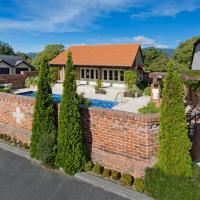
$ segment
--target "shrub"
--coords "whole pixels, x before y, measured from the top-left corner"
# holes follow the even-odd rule
[[[192,162],[191,157],[189,151],[192,145],[189,139],[186,118],[186,114],[183,100],[184,94],[183,84],[182,83],[179,76],[175,70],[173,64],[170,62],[168,65],[168,72],[166,76],[164,81],[163,98],[161,108],[160,126],[158,138],[159,149],[158,154],[158,161],[157,165],[160,169],[160,170],[169,175],[178,176],[185,176],[192,177]]]
[[[20,141],[18,141],[19,148],[20,147],[22,147],[23,143]]]
[[[159,112],[159,108],[156,107],[155,103],[151,101],[152,102],[150,102],[145,106],[141,108],[137,111],[139,111],[139,113],[143,114],[154,113],[158,113]]]
[[[135,97],[139,97],[142,96],[143,90],[142,90],[136,85],[134,85],[132,89],[132,91],[135,95]]]
[[[103,166],[99,164],[95,164],[93,168],[92,167],[92,172],[97,175],[99,175],[103,173]]]
[[[2,134],[2,139],[6,140],[4,139],[8,136],[6,134]]]
[[[3,139],[4,135],[2,134],[0,134],[0,139]]]
[[[7,135],[5,135],[4,138],[4,140],[8,142],[11,141],[11,136]]]
[[[103,177],[105,177],[109,178],[111,175],[111,170],[109,169],[104,169],[103,174],[102,173]]]
[[[125,71],[124,75],[124,79],[127,90],[130,92],[133,90],[134,85],[136,85],[137,78],[137,74],[136,71],[126,70],[128,71]]]
[[[112,179],[116,181],[120,179],[121,175],[120,172],[113,170],[112,169],[111,175]]]
[[[29,147],[27,143],[23,143],[22,146],[22,148],[26,149],[30,148]]]
[[[36,95],[36,100],[35,104],[34,111],[32,126],[32,134],[31,138],[30,151],[31,157],[39,160],[44,164],[50,167],[53,167],[53,160],[55,157],[55,148],[57,132],[56,122],[52,97],[51,80],[49,70],[49,66],[47,62],[47,58],[46,55],[43,59],[43,60],[42,64],[40,68],[38,83],[37,85],[38,89]]]
[[[17,146],[17,139],[14,137],[12,140],[13,145],[16,146]]]
[[[79,104],[83,105],[87,105],[90,106],[91,104],[91,102],[86,98],[85,97],[85,93],[80,93],[82,94],[78,95],[79,100]]]
[[[92,170],[93,165],[92,161],[89,161],[85,163],[84,167],[84,171],[87,172]]]
[[[146,87],[144,90],[145,97],[146,96],[151,96],[151,87]]]
[[[125,186],[131,186],[133,183],[133,177],[131,175],[127,174],[123,174],[121,178],[122,184]]]
[[[3,87],[5,88],[0,88],[0,92],[10,93],[12,88],[10,87]]]
[[[96,81],[96,88],[99,89],[103,87],[103,85],[102,80],[98,79]]]
[[[58,80],[58,67],[52,67],[54,66],[50,67],[50,72],[51,82],[54,83]]]
[[[72,175],[82,170],[84,166],[85,162],[87,162],[88,158],[86,147],[83,140],[82,128],[81,123],[79,103],[79,98],[77,94],[76,79],[76,73],[75,68],[73,64],[72,54],[70,51],[67,56],[68,57],[65,70],[65,79],[63,83],[63,92],[60,107],[59,120],[58,131],[56,163],[57,167],[62,167],[66,173]]]
[[[38,76],[33,77],[35,76],[30,76],[26,78],[25,83],[25,87],[28,88],[32,86],[33,87],[37,85],[38,83]]]
[[[95,93],[102,94],[106,94],[106,91],[102,88],[103,86],[102,81],[98,79],[97,81],[96,79],[96,85],[94,86],[95,90]]]
[[[136,191],[140,192],[144,192],[144,180],[140,178],[136,178],[134,181],[134,187]]]
[[[145,191],[151,196],[157,200],[164,200],[162,199],[169,200],[195,200],[199,199],[200,195],[200,182],[187,177],[179,177],[167,175],[162,172],[158,169],[154,168],[150,169],[147,169],[145,175]]]

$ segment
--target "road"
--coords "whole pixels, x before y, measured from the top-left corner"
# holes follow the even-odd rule
[[[127,200],[124,198],[95,187],[79,180],[73,177],[63,176],[52,172],[42,168],[34,164],[30,161],[16,155],[10,152],[0,149],[0,200]]]

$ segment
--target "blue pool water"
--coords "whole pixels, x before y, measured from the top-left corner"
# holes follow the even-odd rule
[[[91,107],[95,107],[108,108],[112,108],[118,103],[111,101],[104,100],[94,99],[88,99],[91,103]],[[35,97],[36,93],[37,92],[31,91],[27,92],[19,93],[19,95],[34,97]],[[53,94],[53,101],[56,103],[60,103],[61,101],[61,95],[57,94]]]

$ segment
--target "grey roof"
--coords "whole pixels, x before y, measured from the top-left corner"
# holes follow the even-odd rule
[[[24,62],[29,65],[31,65],[27,63],[23,60],[24,59],[19,56],[7,55],[0,55],[0,61],[4,61],[5,62],[13,67],[14,67],[23,62]]]

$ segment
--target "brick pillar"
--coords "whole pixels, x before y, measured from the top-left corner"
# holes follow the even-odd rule
[[[159,81],[157,85],[156,86],[153,82],[151,85],[151,99],[154,103],[155,101],[155,104],[159,107],[160,107],[161,97],[161,89]]]

